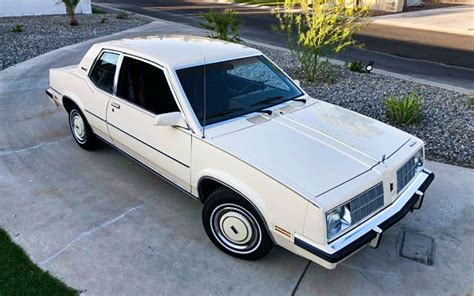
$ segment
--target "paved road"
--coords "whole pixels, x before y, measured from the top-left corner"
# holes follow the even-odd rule
[[[374,61],[377,68],[397,73],[474,90],[474,38],[469,36],[440,33],[404,28],[398,28],[381,25],[371,24],[366,30],[357,36],[358,40],[365,44],[365,49],[349,48],[337,58],[346,61],[360,60],[365,62]],[[190,0],[171,1],[167,0],[95,0],[95,2],[113,7],[198,27],[201,21],[200,14],[212,8],[217,9],[228,8],[228,4],[216,4]],[[276,22],[274,17],[269,10],[237,6],[233,6],[240,14],[244,22],[241,29],[242,37],[271,44],[286,47],[286,37],[282,34],[273,32],[271,28]]]
[[[336,270],[330,271],[320,267],[307,261],[280,248],[274,250],[262,260],[253,262],[239,260],[221,253],[208,239],[200,223],[201,205],[108,146],[93,152],[84,151],[76,145],[68,130],[66,113],[52,105],[43,92],[48,85],[48,69],[77,63],[94,41],[89,41],[48,53],[0,72],[0,203],[0,223],[39,265],[75,288],[86,290],[85,295],[291,295],[295,290],[297,295],[473,295],[474,254],[472,250],[474,226],[474,171],[431,162],[426,165],[438,175],[427,193],[422,210],[416,211],[385,233],[379,249],[365,248],[344,262]],[[399,250],[403,231],[419,232],[435,239],[434,265],[428,266],[400,257]],[[146,26],[116,35],[104,37],[99,40],[160,33],[171,33],[201,35],[202,31],[170,23],[156,22]]]

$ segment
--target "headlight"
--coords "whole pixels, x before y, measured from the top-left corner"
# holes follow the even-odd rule
[[[346,204],[338,207],[332,210],[326,214],[327,230],[327,236],[330,241],[333,238],[339,233],[345,229],[351,226],[351,217],[350,213],[349,204]]]
[[[414,156],[415,168],[417,172],[421,170],[423,168],[424,158],[424,154],[423,149],[420,149],[420,150],[416,152]]]

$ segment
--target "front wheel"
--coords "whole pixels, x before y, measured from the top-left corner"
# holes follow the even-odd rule
[[[212,193],[206,201],[204,205],[202,217],[205,230],[210,239],[219,249],[228,254],[238,258],[249,260],[256,260],[265,256],[273,248],[273,243],[265,227],[264,223],[252,205],[235,192],[225,187],[221,187]]]
[[[71,132],[75,140],[79,145],[82,148],[86,150],[91,150],[97,147],[97,140],[93,132],[82,113],[77,106],[73,106],[69,111],[69,124]]]

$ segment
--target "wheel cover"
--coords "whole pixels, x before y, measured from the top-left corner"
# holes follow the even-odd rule
[[[87,138],[86,130],[84,121],[81,115],[77,110],[73,110],[70,114],[70,124],[71,130],[75,138],[78,142],[82,144],[86,142]]]
[[[211,229],[214,236],[219,242],[223,246],[230,251],[241,254],[247,254],[256,250],[261,245],[262,234],[260,226],[254,216],[247,209],[235,204],[222,204],[215,208],[211,214],[210,218]]]

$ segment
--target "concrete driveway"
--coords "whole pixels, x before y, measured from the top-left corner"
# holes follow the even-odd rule
[[[414,212],[386,233],[379,249],[366,248],[350,258],[333,271],[326,270],[278,247],[262,260],[255,262],[242,261],[226,255],[216,249],[207,238],[201,224],[201,204],[191,199],[110,147],[105,146],[94,152],[86,152],[76,145],[68,130],[66,113],[53,106],[43,92],[48,85],[48,69],[77,63],[93,42],[86,42],[49,53],[0,72],[0,224],[30,255],[34,262],[75,288],[83,290],[85,295],[154,295],[158,294],[197,295],[218,294],[295,295],[398,295],[402,294],[435,295],[465,295],[474,293],[474,255],[472,250],[474,230],[474,171],[432,162],[427,165],[438,175],[429,191],[422,210]],[[401,257],[399,252],[404,231],[420,233],[434,238],[434,265],[426,265]],[[155,23],[107,38],[158,33],[202,34],[194,29],[164,22]]]

